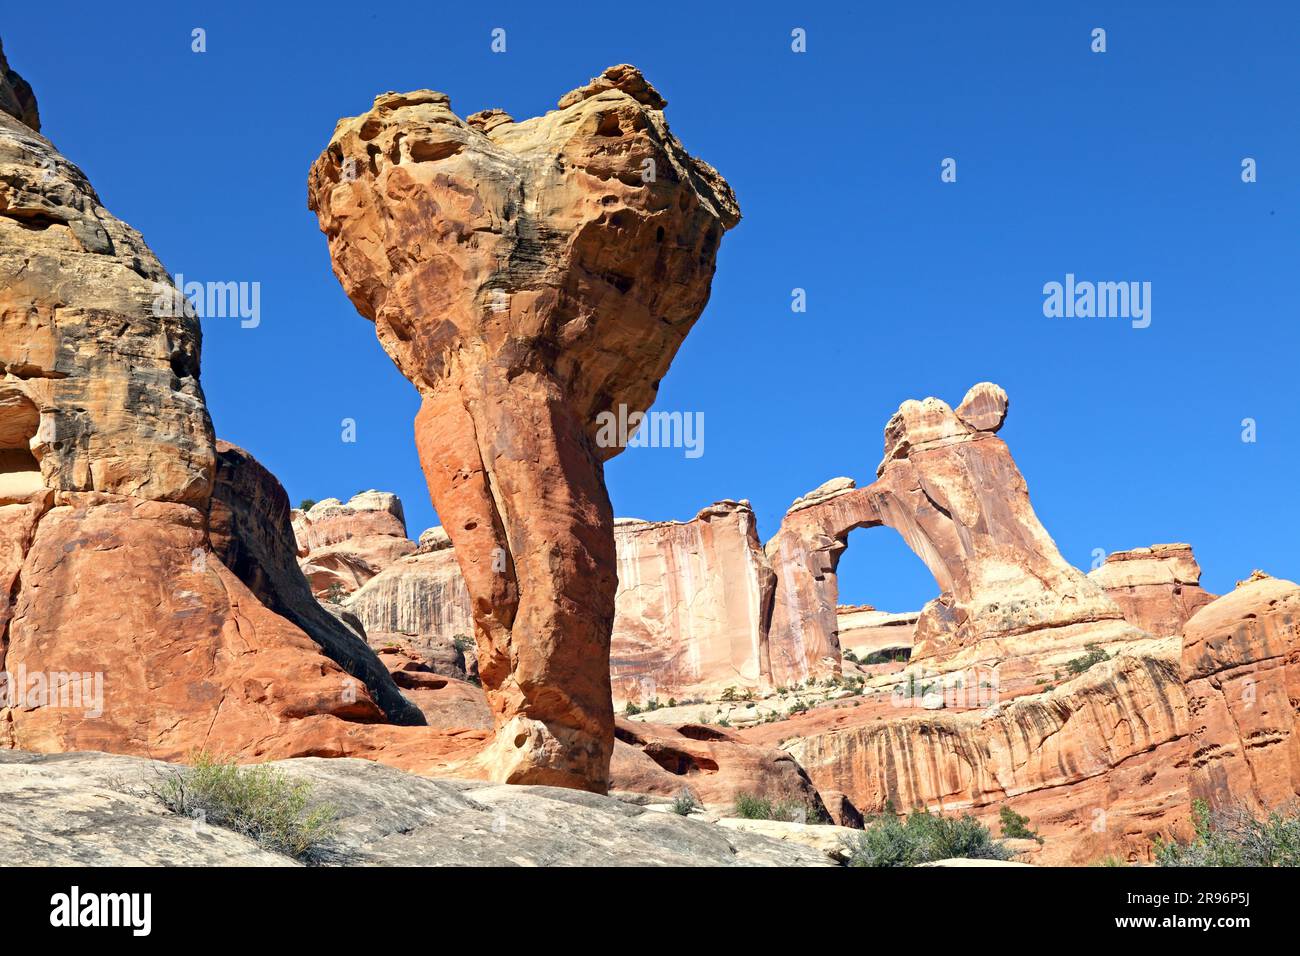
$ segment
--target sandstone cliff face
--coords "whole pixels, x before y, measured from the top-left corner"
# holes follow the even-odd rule
[[[758,540],[755,516],[747,503],[726,501],[705,508],[689,522],[616,519],[615,532],[618,578],[610,664],[615,704],[659,698],[716,697],[729,687],[738,689],[767,687],[766,628],[774,580]],[[378,646],[395,634],[427,654],[443,650],[454,637],[473,634],[472,605],[448,537],[432,528],[415,554],[400,558],[354,593],[346,603]]]
[[[747,503],[724,501],[702,510],[694,520],[685,523],[620,520],[615,529],[619,582],[610,662],[615,702],[631,700],[643,703],[652,698],[716,697],[729,687],[757,689],[767,683],[766,618],[771,606],[774,578],[758,540],[755,516]]]
[[[951,715],[911,714],[799,739],[787,747],[821,790],[842,790],[862,812],[880,812],[889,803],[902,812],[921,805],[953,814],[969,810],[992,824],[1004,803],[1029,817],[1046,839],[1039,862],[1087,863],[1110,853],[1138,861],[1151,858],[1150,835],[1177,826],[1186,815],[1185,764],[1182,760],[1187,704],[1176,663],[1172,659],[1120,655],[1050,692],[1020,698],[996,708]]]
[[[1300,737],[1296,712],[1300,705],[1300,587],[1289,581],[1264,577],[1247,582],[1201,609],[1186,624],[1182,647],[1182,677],[1187,683],[1189,722],[1189,797],[1203,799],[1218,807],[1241,804],[1253,809],[1280,806],[1300,796]]]
[[[308,511],[292,510],[292,524],[302,571],[317,597],[338,601],[352,593],[400,558],[413,552],[416,547],[407,537],[403,509],[397,495],[373,490],[359,493],[345,504],[334,498],[315,503]]]
[[[897,530],[934,575],[942,594],[924,608],[917,622],[913,657],[939,672],[1018,658],[1030,669],[1048,667],[1089,643],[1112,644],[1143,639],[1144,634],[1125,622],[1119,609],[1094,583],[1064,561],[1030,506],[1026,485],[1005,444],[994,434],[1006,418],[1007,397],[999,387],[985,382],[973,387],[955,411],[937,398],[904,402],[885,428],[885,455],[873,485],[856,489],[850,479],[837,479],[794,503],[766,549],[778,582],[769,638],[774,681],[788,685],[838,672],[836,566],[850,530],[886,525]]]
[[[35,131],[35,103],[6,63],[0,69],[0,394],[0,571],[7,599],[0,620],[0,667],[13,676],[0,703],[0,745],[34,751],[89,749],[181,757],[199,746],[244,757],[343,750],[351,731],[389,719],[369,691],[294,623],[270,610],[212,548],[208,530],[216,461],[215,441],[199,382],[200,322],[139,235],[104,209],[81,171]],[[223,552],[268,600],[286,593],[269,556],[275,529],[249,528],[241,501],[223,515],[214,507]],[[361,647],[347,665],[364,674],[396,716],[403,703],[383,668]]]
[[[0,44],[0,111],[15,118],[34,131],[39,132],[40,128],[39,114],[35,97],[30,85],[19,75],[10,68],[4,53],[2,44]]]
[[[1214,600],[1215,596],[1203,590],[1199,585],[1201,571],[1189,544],[1158,544],[1150,547],[1112,553],[1100,567],[1087,574],[1117,605],[1129,623],[1157,637],[1180,635],[1185,624],[1199,609]]]
[[[473,603],[480,668],[498,724],[497,742],[484,761],[498,780],[604,789],[613,739],[608,659],[616,587],[613,524],[601,463],[622,449],[600,441],[601,413],[645,410],[677,349],[707,302],[719,241],[740,216],[730,189],[713,168],[689,155],[666,127],[662,97],[630,66],[618,66],[561,99],[560,109],[518,124],[496,110],[461,120],[444,94],[428,91],[383,94],[365,115],[343,119],[309,175],[309,203],[327,237],[335,273],[362,315],[374,321],[382,345],[423,396],[415,436],[434,504],[450,536]]]
[[[399,634],[419,645],[441,644],[458,636],[470,637],[474,631],[471,602],[454,551],[448,544],[436,547],[421,547],[415,552],[399,559],[364,585],[347,600],[347,608],[358,616],[368,633],[381,634]]]
[[[893,613],[879,610],[869,605],[840,605],[837,609],[838,640],[843,650],[852,652],[860,659],[874,653],[885,651],[910,653],[915,640],[915,629],[919,612]]]

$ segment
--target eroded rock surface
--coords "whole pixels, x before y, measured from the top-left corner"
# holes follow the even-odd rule
[[[364,760],[301,758],[272,764],[289,778],[309,783],[312,799],[335,808],[338,833],[320,849],[325,865],[445,866],[831,866],[823,850],[652,810],[608,797],[549,787],[505,787],[467,781],[424,778]],[[262,850],[251,839],[165,812],[145,791],[172,768],[154,761],[92,753],[47,756],[0,752],[0,852],[10,864],[50,866],[226,865],[241,866],[297,865],[287,858]]]
[[[1300,796],[1300,737],[1296,708],[1300,697],[1300,587],[1289,581],[1263,576],[1246,582],[1201,609],[1186,623],[1182,648],[1182,676],[1187,684],[1189,724],[1189,794],[1219,808],[1239,804],[1254,809],[1280,807]]]
[[[350,595],[400,558],[414,552],[417,547],[407,537],[404,514],[400,500],[394,494],[372,490],[359,493],[345,503],[333,498],[317,502],[308,511],[292,510],[292,524],[302,570],[317,597],[337,602]]]
[[[694,697],[716,697],[727,690],[762,687],[769,669],[766,657],[766,621],[772,602],[774,576],[759,543],[756,519],[747,502],[724,501],[704,509],[690,522],[644,522],[620,519],[615,529],[618,564],[618,586],[611,658],[611,670],[615,702]]]
[[[1214,600],[1216,596],[1200,588],[1200,568],[1189,544],[1159,544],[1149,547],[1111,553],[1102,566],[1087,574],[1120,608],[1126,620],[1154,636],[1163,637],[1181,634],[1186,623],[1198,610]]]
[[[474,608],[480,669],[498,725],[496,744],[484,760],[497,780],[605,789],[613,737],[608,658],[616,586],[613,518],[604,484],[602,463],[622,448],[598,441],[602,414],[646,410],[678,347],[706,304],[720,239],[740,218],[731,190],[714,169],[689,155],[666,127],[661,98],[633,67],[619,65],[561,100],[561,108],[523,123],[481,113],[472,124],[453,113],[447,95],[427,90],[380,95],[365,115],[342,119],[309,176],[309,201],[329,242],[335,274],[362,315],[374,321],[381,344],[423,396],[415,437],[432,498],[455,548]]]
[[[955,714],[910,712],[795,739],[786,746],[821,790],[840,790],[864,813],[878,813],[890,804],[901,812],[921,805],[950,814],[970,811],[997,830],[998,812],[1004,804],[1029,817],[1047,841],[1035,858],[1038,862],[1083,864],[1110,854],[1137,861],[1151,860],[1151,835],[1174,830],[1185,818],[1188,803],[1183,759],[1188,704],[1174,659],[1121,655],[1054,689],[1016,699],[1001,706]]]
[[[912,658],[940,671],[1017,659],[1029,668],[1049,666],[1089,643],[1115,644],[1144,638],[1096,584],[1065,562],[1031,507],[1026,485],[1005,443],[994,434],[1006,418],[1007,397],[1000,387],[985,382],[972,387],[956,410],[936,398],[904,402],[885,427],[885,453],[875,482],[862,489],[841,478],[794,503],[766,550],[778,580],[769,640],[773,679],[786,686],[839,672],[836,568],[850,530],[886,525],[897,530],[934,575],[941,595],[926,605],[918,618]]]
[[[259,501],[212,499],[218,452],[200,384],[200,322],[139,234],[105,210],[83,173],[35,131],[35,103],[6,62],[0,69],[0,415],[0,578],[7,587],[0,633],[0,667],[14,676],[0,705],[0,746],[45,751],[97,749],[175,758],[201,747],[249,757],[374,750],[379,744],[368,732],[398,713],[403,703],[387,674],[364,645],[349,644],[356,658],[338,655],[366,679],[360,682],[326,652],[345,647],[322,632],[321,643],[262,601],[292,614],[294,602],[279,573],[294,570],[275,557],[277,527],[260,526]],[[212,511],[224,554],[252,584],[222,562],[208,533]]]

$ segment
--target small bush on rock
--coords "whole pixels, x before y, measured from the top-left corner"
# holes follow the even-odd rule
[[[1293,803],[1259,818],[1244,808],[1234,807],[1212,811],[1204,800],[1195,800],[1193,804],[1192,817],[1195,834],[1191,841],[1159,842],[1156,848],[1157,865],[1171,867],[1300,867],[1300,804]]]
[[[908,867],[945,859],[960,858],[1007,860],[1013,855],[1005,848],[992,840],[990,831],[969,814],[958,818],[932,814],[926,809],[916,809],[903,820],[891,812],[874,817],[867,822],[863,832],[846,843],[849,854],[848,865],[856,867]]]
[[[1000,810],[1000,818],[1002,837],[1010,839],[1032,839],[1043,845],[1044,840],[1037,832],[1029,828],[1029,819],[1025,816],[1019,814],[1010,807],[1004,805]]]
[[[676,814],[682,816],[689,816],[692,811],[701,807],[700,803],[689,789],[683,789],[679,795],[675,798],[672,804],[672,811]]]
[[[206,752],[198,752],[189,767],[168,768],[150,791],[168,810],[246,835],[266,849],[308,862],[315,862],[337,831],[334,808],[324,804],[312,805],[310,782],[289,780],[278,768],[263,765],[241,768],[232,760],[220,759]]]

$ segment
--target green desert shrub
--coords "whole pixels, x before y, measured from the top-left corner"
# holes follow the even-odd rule
[[[1010,839],[1032,839],[1041,844],[1045,841],[1035,830],[1030,829],[1028,818],[1014,811],[1011,807],[1005,805],[1000,808],[1000,820],[1002,837]]]
[[[290,779],[279,769],[265,765],[244,767],[206,752],[200,752],[192,756],[192,766],[167,768],[151,788],[151,792],[168,810],[246,835],[266,849],[308,862],[315,862],[326,849],[337,831],[335,810],[327,804],[313,803],[310,782]]]
[[[690,789],[683,789],[679,795],[675,798],[672,804],[672,811],[676,814],[682,816],[689,816],[692,811],[702,807]]]
[[[1160,841],[1155,848],[1157,865],[1172,867],[1292,867],[1300,865],[1300,804],[1294,803],[1259,817],[1242,807],[1231,807],[1212,811],[1204,800],[1195,800],[1192,809],[1194,836],[1190,841]]]
[[[867,821],[864,831],[848,841],[846,847],[849,852],[848,865],[856,867],[908,867],[945,859],[960,858],[1007,860],[1012,856],[1011,852],[993,840],[989,830],[968,813],[958,818],[929,813],[928,809],[915,809],[904,819],[891,812],[882,814]]]
[[[1085,645],[1086,654],[1068,661],[1066,666],[1071,675],[1078,675],[1084,673],[1096,664],[1109,659],[1110,655],[1096,644],[1090,643]]]
[[[741,793],[736,798],[733,810],[734,816],[745,819],[821,824],[830,822],[824,811],[798,797],[771,799],[748,793]]]
[[[314,499],[306,498],[300,501],[298,508],[304,512],[308,511],[315,505],[316,501]]]

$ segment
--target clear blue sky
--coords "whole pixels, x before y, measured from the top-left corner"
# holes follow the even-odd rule
[[[460,115],[495,106],[526,119],[611,63],[634,62],[664,94],[675,134],[732,182],[746,218],[723,242],[712,300],[663,383],[657,408],[705,412],[705,455],[691,460],[675,449],[631,449],[607,466],[616,514],[682,520],[717,498],[751,498],[766,540],[793,498],[834,475],[872,479],[886,419],[903,399],[934,394],[955,404],[974,381],[996,380],[1012,395],[1008,439],[1041,518],[1069,560],[1086,568],[1093,552],[1174,540],[1194,543],[1209,589],[1223,591],[1254,568],[1299,578],[1297,333],[1299,5],[1291,2],[1001,3],[692,5],[680,16],[661,4],[604,5],[589,18],[576,5],[314,3],[295,12],[270,3],[21,4],[0,25],[10,63],[34,84],[48,137],[87,172],[109,209],[139,229],[170,270],[195,279],[262,283],[262,324],[247,330],[231,319],[206,320],[202,379],[219,435],[248,448],[281,478],[294,501],[380,488],[400,494],[414,535],[435,521],[411,440],[416,398],[332,278],[325,242],[305,204],[307,171],[340,117],[365,111],[378,92],[430,87],[448,92]],[[934,596],[935,583],[891,530],[856,531],[842,565],[842,598],[903,610]],[[1044,318],[1042,285],[1065,277],[1152,282],[1152,326],[1138,331],[1122,320]],[[1258,183],[1241,183],[1242,157],[1258,160]],[[790,52],[792,28],[807,29],[808,53]],[[191,28],[207,29],[207,53],[191,53]],[[340,441],[342,418],[358,420],[357,444]],[[507,53],[489,51],[492,28],[507,29]],[[1090,52],[1092,28],[1107,29],[1107,53]],[[943,158],[957,159],[958,182],[940,183]],[[808,312],[791,313],[792,288],[807,289]],[[1244,417],[1257,419],[1257,442],[1241,441]]]

